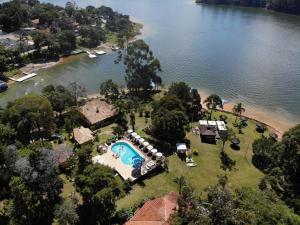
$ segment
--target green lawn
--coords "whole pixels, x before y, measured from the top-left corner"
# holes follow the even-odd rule
[[[142,184],[135,184],[130,194],[118,201],[118,208],[121,209],[130,207],[146,198],[160,196],[172,191],[177,191],[177,185],[173,181],[175,177],[182,175],[186,177],[186,181],[199,193],[204,192],[206,187],[216,184],[219,175],[223,175],[225,172],[220,168],[221,164],[220,159],[221,143],[217,143],[217,145],[205,144],[201,142],[200,137],[191,132],[187,134],[187,138],[191,141],[191,149],[199,155],[192,158],[197,162],[198,166],[194,168],[189,168],[175,155],[169,156],[169,173],[165,172],[144,180]],[[241,149],[238,151],[232,150],[229,143],[226,144],[225,149],[230,158],[236,161],[235,169],[227,173],[229,178],[229,185],[236,187],[248,186],[249,187],[258,188],[258,184],[263,175],[262,173],[253,166],[251,162],[252,154],[252,141],[262,136],[255,131],[255,121],[248,121],[248,126],[243,130],[244,134],[238,134],[237,128],[234,128],[232,124],[236,118],[232,115],[228,114],[228,126],[232,128],[241,141],[240,145]],[[137,133],[144,135],[141,131],[146,125],[144,118],[137,118]],[[220,114],[219,112],[214,112],[212,117],[218,118]],[[199,123],[194,123],[192,127],[196,127]]]

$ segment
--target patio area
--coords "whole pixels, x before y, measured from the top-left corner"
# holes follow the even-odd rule
[[[138,138],[133,137],[131,134],[132,132],[128,134],[128,138],[123,138],[108,146],[103,146],[103,154],[93,157],[93,163],[99,163],[103,165],[107,166],[115,170],[122,178],[122,179],[127,180],[134,181],[140,177],[146,175],[160,165],[161,161],[159,160],[164,156],[155,149],[147,142],[143,138],[143,142],[140,142],[142,138],[135,134]],[[112,149],[113,146],[118,143],[125,143],[139,155],[143,160],[140,165],[136,166],[137,165],[128,165],[122,162],[120,155],[116,154]],[[141,150],[145,149],[146,151]]]

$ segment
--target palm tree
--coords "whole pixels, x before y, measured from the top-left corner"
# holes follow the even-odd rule
[[[181,194],[181,191],[183,187],[186,183],[185,178],[184,176],[178,176],[180,177],[176,177],[174,180],[174,182],[178,184],[179,190],[179,194]]]
[[[221,97],[215,94],[211,95],[203,102],[206,103],[207,108],[211,110],[210,115],[210,121],[211,119],[213,110],[214,110],[218,107],[223,108],[223,103]]]
[[[227,141],[231,140],[234,135],[234,133],[232,129],[230,129],[224,132],[220,132],[220,138],[222,142],[222,152],[224,152],[224,148]]]
[[[244,112],[246,111],[244,107],[243,108],[242,103],[239,103],[235,105],[234,106],[232,110],[235,115],[236,115],[235,123],[236,125],[237,121],[238,116],[241,116],[243,112]]]
[[[135,115],[132,111],[130,114],[130,123],[132,127],[132,130],[135,131]]]

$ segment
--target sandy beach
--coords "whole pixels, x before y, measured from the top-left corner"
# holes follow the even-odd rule
[[[287,118],[284,117],[284,115],[279,115],[276,113],[262,107],[249,105],[243,103],[243,107],[244,106],[246,110],[242,115],[250,119],[263,123],[268,126],[268,129],[272,132],[274,132],[278,134],[279,138],[281,138],[284,132],[285,132],[291,128],[296,125],[291,121]],[[232,113],[232,109],[237,102],[233,100],[229,99],[228,103],[224,104],[223,109],[224,112]],[[204,101],[210,94],[207,93],[202,90],[198,90],[198,91],[201,96],[202,105],[205,107]],[[222,111],[222,108],[218,110]]]

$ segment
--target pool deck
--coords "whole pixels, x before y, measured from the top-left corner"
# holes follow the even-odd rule
[[[122,162],[120,158],[116,158],[112,155],[114,154],[111,148],[114,144],[112,144],[107,148],[107,152],[101,155],[98,155],[99,159],[101,159],[97,162],[109,167],[117,171],[121,177],[125,180],[135,181],[138,177],[133,176],[134,169],[131,165],[127,165]],[[149,158],[146,158],[144,154],[143,154],[141,150],[129,141],[125,139],[123,139],[116,142],[116,143],[120,142],[124,142],[128,144],[133,149],[143,158],[147,161],[148,160],[149,162]],[[149,172],[142,167],[141,172],[141,176],[142,176]]]

